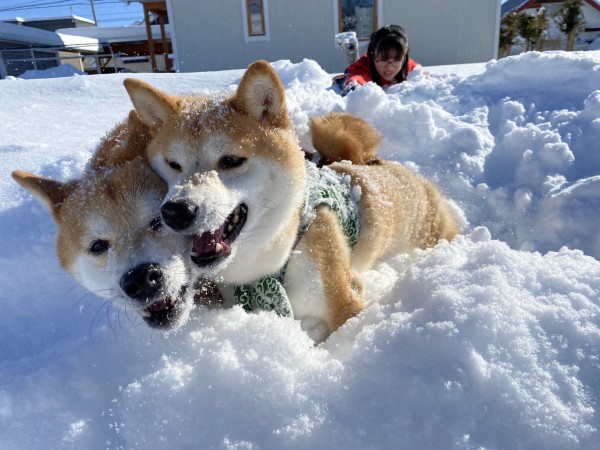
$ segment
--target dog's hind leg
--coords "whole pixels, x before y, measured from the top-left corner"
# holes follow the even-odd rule
[[[297,246],[290,273],[291,290],[299,294],[290,296],[295,316],[300,319],[304,317],[321,317],[326,323],[330,334],[363,309],[363,285],[358,275],[353,271],[351,261],[351,251],[346,237],[335,214],[326,206],[319,206],[315,217]],[[300,295],[299,287],[304,292]],[[293,297],[300,298],[295,302]]]

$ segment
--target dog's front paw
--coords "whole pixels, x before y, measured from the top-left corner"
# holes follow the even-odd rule
[[[315,317],[306,317],[301,320],[301,327],[309,336],[313,341],[317,344],[326,340],[330,334],[328,325],[325,320]]]

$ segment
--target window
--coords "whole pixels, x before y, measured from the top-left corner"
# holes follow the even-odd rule
[[[248,32],[248,36],[265,36],[265,24],[264,9],[263,0],[246,0],[246,9]]]
[[[377,0],[338,0],[339,8],[339,32],[355,31],[359,39],[369,39],[371,35],[376,29],[376,12]]]
[[[269,12],[269,0],[240,0],[241,2],[243,33],[244,31],[244,39],[246,43],[265,41],[270,41]]]

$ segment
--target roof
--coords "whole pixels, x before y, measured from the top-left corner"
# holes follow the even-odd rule
[[[120,26],[118,27],[100,27],[70,28],[60,29],[56,32],[64,35],[68,35],[86,37],[95,39],[101,43],[135,42],[140,41],[147,41],[148,38],[145,26]],[[161,39],[160,25],[151,25],[152,37],[157,40]],[[167,38],[170,38],[170,26],[166,23],[165,30]]]
[[[17,25],[8,23],[0,22],[0,41],[6,41],[36,46],[66,48],[84,51],[97,52],[102,49],[97,39],[83,36],[77,36],[48,31],[26,26]]]
[[[528,0],[509,0],[507,1],[501,5],[501,16],[503,16],[508,13],[519,8],[526,3],[527,3]]]
[[[2,19],[5,21],[13,21],[23,23],[31,22],[50,21],[68,20],[79,21],[94,24],[93,20],[78,16],[74,15],[67,16],[54,16],[44,17],[28,18],[16,17],[13,19]]]

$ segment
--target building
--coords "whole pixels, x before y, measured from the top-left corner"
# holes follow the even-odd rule
[[[401,24],[408,32],[411,57],[425,66],[484,62],[497,57],[501,0],[304,0],[300,2],[289,0],[161,0],[122,0],[128,2],[137,1],[144,6],[145,25],[133,27],[97,27],[78,21],[67,22],[68,26],[60,28],[45,19],[23,21],[21,25],[3,24],[7,26],[26,28],[38,25],[50,29],[54,28],[59,36],[96,42],[102,49],[92,58],[81,58],[83,70],[92,73],[103,73],[111,71],[212,71],[243,68],[257,59],[301,61],[306,58],[315,60],[329,73],[343,72],[348,62],[335,41],[335,34],[346,31],[356,31],[361,52],[365,51],[370,35],[385,24]],[[20,58],[22,63],[35,64],[41,60],[33,43],[22,42],[21,50],[30,53],[8,58],[4,52],[11,49],[2,43],[3,36],[0,31],[0,48],[6,69],[2,75],[17,73],[16,60]],[[60,48],[46,45],[44,50],[54,62]]]
[[[96,27],[93,21],[75,16],[66,17],[31,19],[26,20],[18,18],[10,21],[0,22],[0,79],[9,76],[19,76],[27,70],[46,70],[62,64],[70,64],[79,71],[89,73],[136,72],[171,71],[172,65],[169,29],[165,23],[123,27]]]
[[[62,35],[75,37],[84,37],[98,41],[102,47],[102,56],[89,68],[88,72],[96,72],[97,64],[101,65],[101,73],[120,71],[137,72],[170,72],[172,67],[170,39],[170,33],[168,25],[138,25],[140,26],[112,27],[71,28],[56,30]],[[150,32],[151,40],[147,39]]]
[[[95,27],[94,21],[78,16],[73,15],[69,16],[26,19],[18,17],[12,20],[5,20],[4,22],[31,27],[48,31],[56,31],[62,28],[72,28]]]
[[[566,37],[558,28],[552,19],[552,15],[560,9],[563,3],[563,0],[510,0],[502,5],[501,12],[502,17],[507,14],[514,11],[524,11],[530,14],[536,14],[539,8],[543,7],[546,9],[549,20],[549,27],[547,36],[544,42],[544,50],[564,50],[566,47]],[[575,50],[587,50],[596,39],[600,40],[600,0],[583,0],[583,7],[582,9],[586,24],[584,30],[578,37],[575,44]],[[523,50],[523,44],[518,44],[513,47],[513,53],[518,53]]]
[[[125,0],[141,2],[148,9],[165,6],[170,26],[174,68],[184,72],[222,70],[243,68],[254,60],[263,59],[271,61],[286,59],[297,63],[306,58],[316,60],[327,72],[342,72],[346,65],[346,59],[335,43],[334,34],[349,30],[356,31],[364,49],[371,33],[381,26],[392,23],[402,25],[408,31],[411,56],[425,66],[484,62],[497,57],[500,11],[500,0],[307,0],[301,2],[289,0],[169,0],[164,1],[138,0]]]
[[[66,63],[70,64],[80,71],[84,70],[82,59],[87,55],[97,54],[102,48],[96,40],[83,37],[66,35],[29,26],[19,25],[12,23],[0,22],[0,79],[9,76],[18,76],[28,70],[45,70]]]

